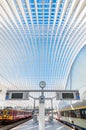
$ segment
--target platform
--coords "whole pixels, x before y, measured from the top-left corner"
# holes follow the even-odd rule
[[[73,130],[73,129],[55,120],[54,121],[53,123],[45,122],[45,129],[48,130]],[[22,124],[23,125],[20,125],[10,130],[38,130],[38,123],[33,123],[33,120],[31,120],[27,122]]]

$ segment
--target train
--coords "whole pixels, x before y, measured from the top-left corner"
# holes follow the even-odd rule
[[[59,110],[57,113],[57,118],[56,119],[70,126],[76,130],[86,130],[86,100],[82,100],[84,101],[79,101],[70,105],[68,105],[60,109]]]
[[[31,112],[24,110],[19,110],[11,108],[5,108],[1,110],[0,111],[0,121],[2,124],[7,123],[9,123],[14,122],[19,120],[28,118],[32,118],[32,112]]]

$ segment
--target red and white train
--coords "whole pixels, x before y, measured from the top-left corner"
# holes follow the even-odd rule
[[[18,110],[10,108],[11,109],[7,108],[6,109],[0,110],[0,122],[12,122],[16,121],[27,118],[31,118],[32,116],[32,112],[27,111],[23,110]]]

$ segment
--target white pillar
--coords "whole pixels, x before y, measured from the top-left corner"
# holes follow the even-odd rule
[[[45,130],[45,107],[44,103],[39,103],[39,130]]]
[[[52,122],[53,120],[53,99],[51,99],[51,103],[52,115]]]
[[[39,98],[39,130],[45,130],[45,98],[43,89],[45,88],[46,84],[44,81],[41,81],[39,84],[40,88],[42,88],[41,96]]]

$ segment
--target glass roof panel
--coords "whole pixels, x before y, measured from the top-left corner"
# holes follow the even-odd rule
[[[19,0],[1,0],[0,3],[0,57],[1,61],[0,62],[0,68],[1,82],[5,83],[8,88],[7,83],[13,88],[19,87],[20,89],[24,88],[25,89],[38,89],[39,87],[38,83],[42,80],[46,81],[47,85],[46,89],[47,88],[52,89],[66,89],[66,86],[69,74],[74,61],[80,50],[86,43],[85,44],[86,38],[86,4],[85,0],[80,1],[80,0],[74,1],[76,0]],[[23,86],[21,82],[21,80],[23,82]]]

